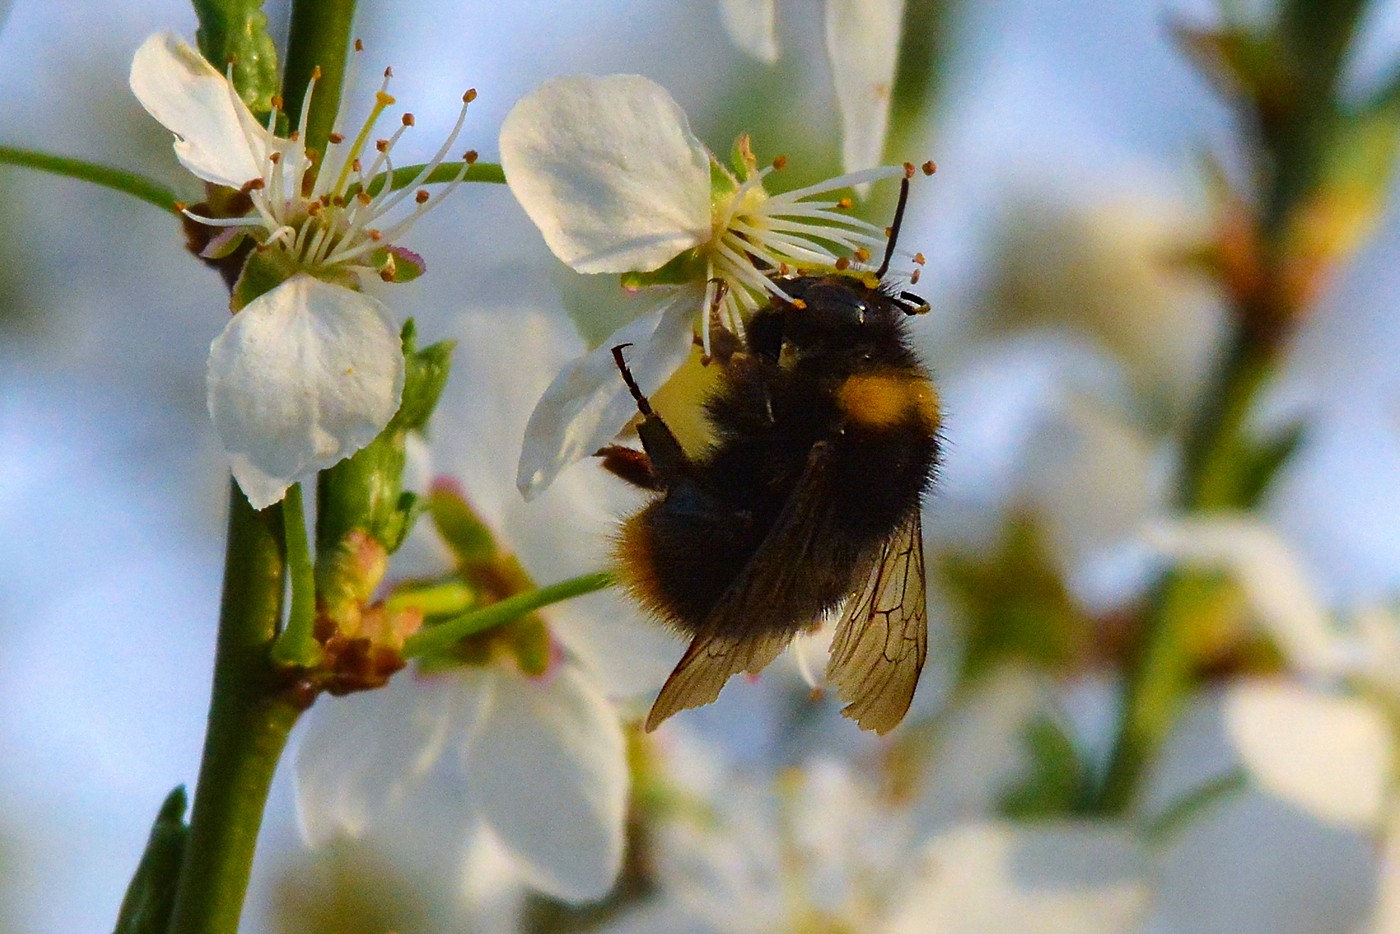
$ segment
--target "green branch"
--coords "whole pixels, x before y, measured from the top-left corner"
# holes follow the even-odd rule
[[[316,617],[316,584],[306,525],[301,483],[289,487],[282,505],[287,562],[291,578],[291,604],[286,625],[272,646],[272,659],[276,664],[308,668],[322,661],[323,653],[314,633]]]
[[[298,0],[292,7],[283,87],[284,105],[292,128],[298,125],[307,90],[314,74],[319,70],[319,76],[310,102],[305,145],[323,154],[339,110],[356,0]]]
[[[403,651],[404,657],[408,658],[438,653],[449,649],[462,639],[513,620],[542,607],[613,586],[615,579],[610,572],[599,572],[574,578],[545,587],[513,596],[478,610],[466,613],[421,631],[406,640]]]
[[[151,179],[123,170],[79,159],[10,146],[0,146],[0,163],[35,169],[53,174],[81,180],[133,196],[167,212],[175,213],[176,199],[171,190]]]
[[[285,570],[281,510],[277,505],[261,512],[254,511],[236,484],[232,484],[223,594],[208,727],[173,915],[168,934],[236,934],[268,790],[288,734],[302,709],[286,693],[279,674],[270,663],[269,649],[281,618]]]
[[[493,163],[473,163],[468,166],[462,181],[476,183],[505,184],[505,177],[501,165]],[[398,168],[388,175],[390,190],[400,190],[413,184],[425,166],[420,164]],[[462,171],[462,162],[447,162],[439,165],[420,184],[440,184],[454,181]],[[371,194],[378,194],[382,189],[381,179],[387,176],[382,174],[370,181]],[[347,187],[346,198],[352,197],[362,189],[358,183]]]

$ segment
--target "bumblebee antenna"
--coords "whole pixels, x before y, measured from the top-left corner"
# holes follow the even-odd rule
[[[641,414],[646,417],[652,417],[654,413],[648,401],[635,380],[624,358],[623,349],[633,346],[630,342],[617,345],[612,348],[612,355],[624,381],[636,403]]]
[[[903,219],[910,190],[910,172],[906,169],[906,173],[901,182],[901,188],[894,218],[892,222],[885,252],[882,262],[876,273],[876,278],[883,278],[891,263]]]

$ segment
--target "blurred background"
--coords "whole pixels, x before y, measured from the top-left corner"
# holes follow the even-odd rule
[[[1173,22],[1211,23],[1217,12],[1205,0],[958,3],[926,4],[937,62],[921,112],[896,111],[887,157],[939,163],[938,175],[917,184],[901,240],[929,258],[918,290],[934,307],[914,328],[943,393],[948,459],[924,523],[933,580],[933,656],[903,743],[881,745],[805,699],[806,687],[786,668],[687,717],[661,749],[676,762],[728,763],[760,792],[788,767],[930,754],[912,738],[938,731],[945,787],[914,825],[929,828],[1000,793],[978,785],[1015,746],[952,686],[983,653],[995,668],[1007,642],[1049,674],[1081,746],[1101,750],[1111,732],[1113,683],[1133,603],[1161,563],[1133,534],[1166,507],[1178,436],[1222,351],[1227,316],[1221,290],[1192,258],[1217,220],[1209,163],[1234,180],[1245,172],[1234,116],[1170,37]],[[183,253],[178,226],[152,207],[90,185],[0,165],[0,689],[0,930],[58,934],[109,929],[159,803],[171,786],[194,781],[203,732],[220,583],[227,474],[203,405],[206,349],[227,315],[219,278]],[[839,173],[840,133],[816,0],[778,2],[779,61],[771,67],[744,56],[722,28],[718,3],[361,2],[356,26],[373,62],[395,65],[395,92],[425,130],[402,150],[426,157],[452,121],[462,87],[479,89],[463,139],[494,162],[499,123],[515,100],[556,74],[640,72],[667,86],[714,151],[748,128],[760,159],[787,154],[792,186]],[[1311,303],[1257,412],[1261,427],[1306,425],[1300,442],[1260,503],[1328,608],[1390,606],[1400,591],[1400,223],[1389,193],[1375,230]],[[196,194],[171,153],[169,135],[141,110],[126,86],[132,52],[153,31],[195,32],[189,4],[15,0],[0,16],[0,141],[127,167]],[[250,932],[488,930],[459,869],[405,857],[392,842],[311,853],[299,842],[285,767],[272,793],[244,929]],[[617,299],[613,281],[584,281],[553,259],[504,186],[468,186],[412,232],[432,274],[393,296],[429,340],[454,335],[465,311],[588,317]],[[1313,913],[1243,899],[1242,915],[1195,922],[1185,895],[1158,895],[1155,931],[1365,930],[1376,894],[1376,827],[1337,827],[1259,796],[1229,818],[1275,861],[1204,895],[1214,856],[1168,858],[1159,876],[1214,900],[1301,872]],[[1389,80],[1400,57],[1400,2],[1368,3],[1343,92],[1359,100]],[[585,921],[537,906],[532,931],[584,929]],[[1021,683],[989,678],[979,689],[1016,706]],[[449,431],[461,389],[438,410],[438,432]],[[887,217],[888,191],[869,210]]]

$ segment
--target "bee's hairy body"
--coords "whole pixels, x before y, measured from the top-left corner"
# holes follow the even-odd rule
[[[838,607],[861,584],[856,578],[919,504],[931,481],[938,454],[936,394],[904,331],[907,312],[890,295],[851,275],[790,278],[780,283],[796,303],[776,302],[752,317],[743,347],[724,363],[719,389],[705,404],[716,439],[701,457],[672,456],[643,426],[642,437],[660,495],[624,524],[617,551],[623,579],[642,603],[676,629],[695,636],[718,623],[718,635],[741,638],[760,633],[795,635]],[[747,613],[729,623],[712,616],[717,604],[756,561],[790,562],[797,572],[760,614]],[[801,534],[792,534],[791,510],[802,510]]]

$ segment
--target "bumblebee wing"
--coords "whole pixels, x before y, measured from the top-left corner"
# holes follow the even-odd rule
[[[651,732],[666,719],[682,710],[714,702],[729,677],[740,672],[758,673],[778,655],[792,638],[792,633],[770,633],[738,637],[701,634],[695,638],[661,690],[647,717],[644,730]]]
[[[678,711],[714,702],[729,677],[740,672],[758,673],[778,655],[796,633],[808,627],[809,619],[788,628],[774,629],[771,619],[774,606],[784,604],[784,596],[805,585],[812,569],[811,555],[823,540],[840,531],[832,528],[829,510],[823,508],[830,452],[825,442],[814,445],[794,490],[749,564],[724,593],[661,690],[644,725],[649,732]]]
[[[927,611],[920,511],[916,507],[883,547],[863,588],[851,600],[832,642],[826,678],[836,686],[839,698],[848,703],[841,712],[864,728],[884,735],[904,718],[912,699],[927,654]]]

